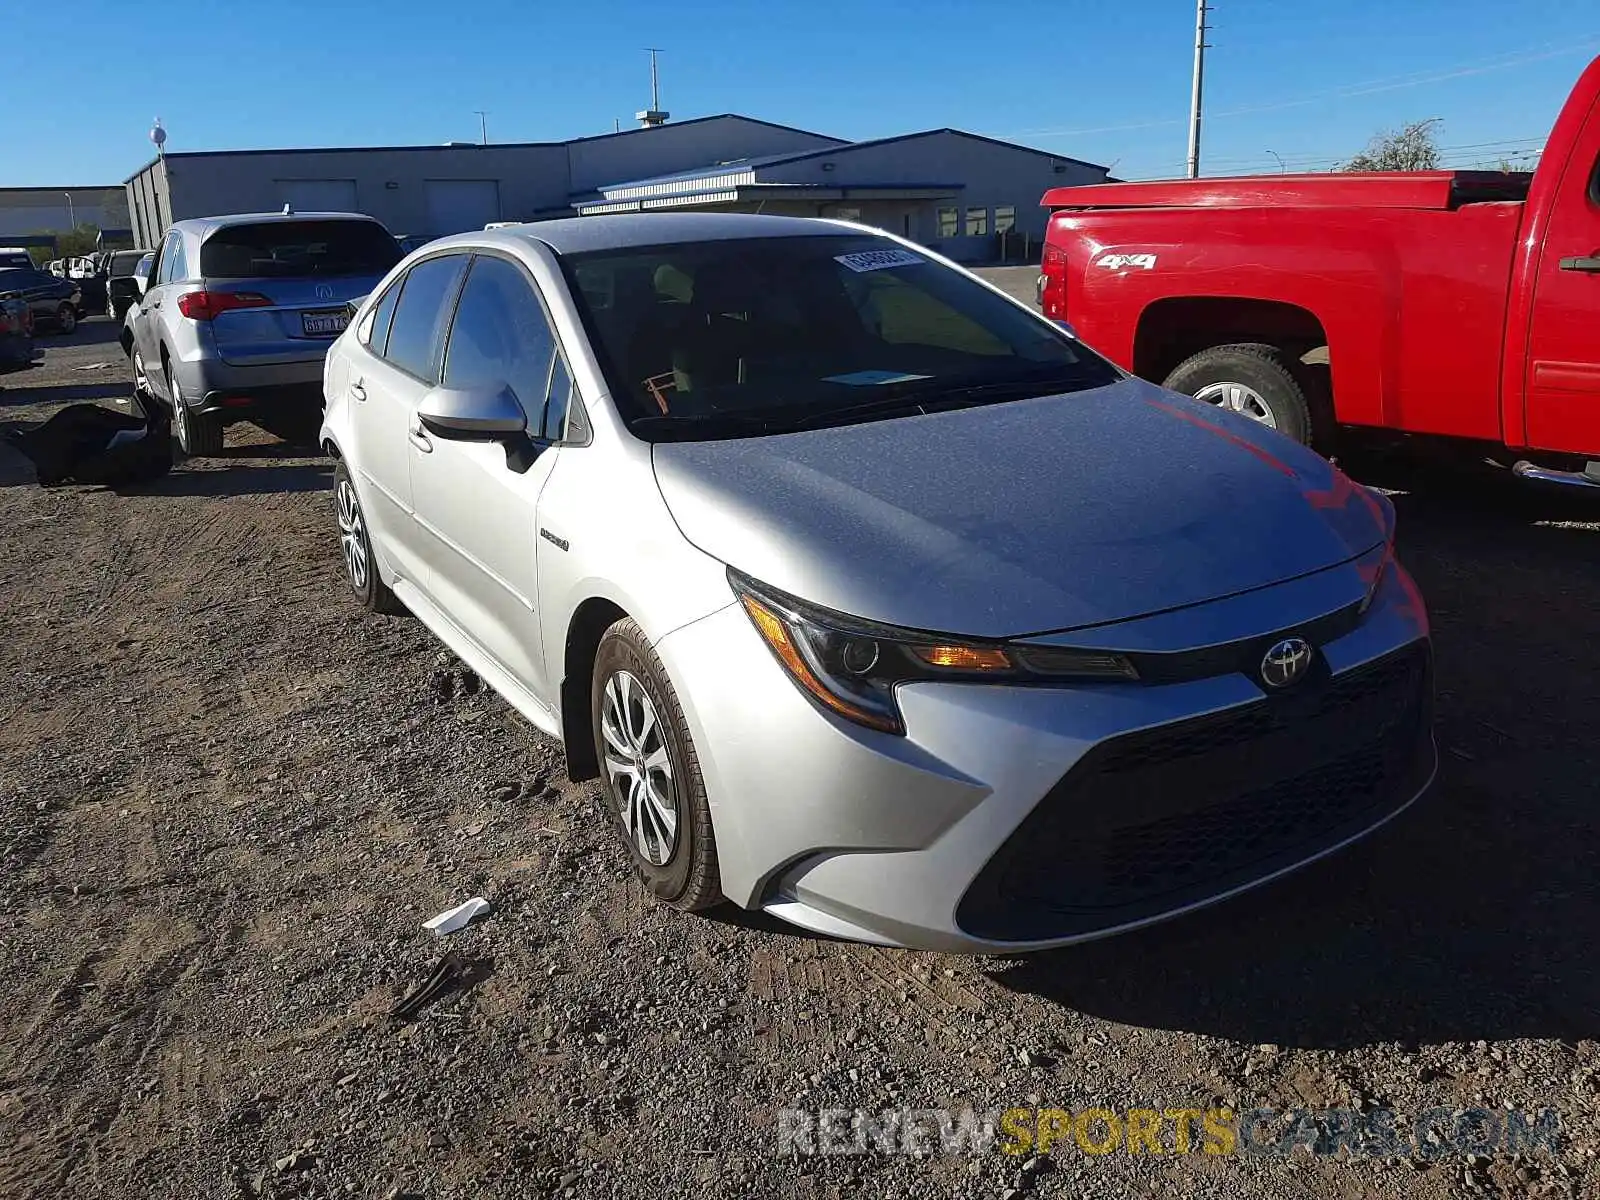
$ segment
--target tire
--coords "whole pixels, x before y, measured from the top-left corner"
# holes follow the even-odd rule
[[[385,615],[400,615],[405,611],[404,606],[382,580],[377,568],[368,529],[353,480],[345,464],[339,462],[334,472],[335,514],[339,529],[341,550],[345,563],[347,580],[358,601],[368,612]]]
[[[722,901],[716,845],[697,755],[675,691],[638,624],[626,617],[606,630],[597,649],[591,684],[591,720],[606,809],[645,886],[660,900],[685,912],[707,908]],[[634,783],[640,776],[625,769],[614,773],[611,764],[643,765],[651,787],[642,791]],[[673,818],[670,832],[661,815],[665,807],[648,796],[661,796],[664,782]],[[663,763],[668,774],[664,781],[652,761]],[[637,809],[629,804],[629,796],[637,796]]]
[[[167,374],[168,392],[172,402],[174,435],[183,453],[191,457],[216,456],[223,450],[223,425],[214,414],[197,414],[191,410],[182,396],[179,384],[169,368]]]
[[[1310,444],[1314,427],[1306,392],[1288,354],[1276,347],[1254,342],[1213,347],[1195,354],[1178,365],[1166,378],[1163,387],[1234,410],[1304,444]]]
[[[60,331],[64,334],[70,334],[75,331],[78,321],[78,315],[76,310],[71,304],[63,303],[57,308],[55,316]]]

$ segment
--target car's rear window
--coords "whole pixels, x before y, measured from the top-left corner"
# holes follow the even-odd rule
[[[402,257],[397,241],[380,225],[371,221],[345,220],[271,221],[230,226],[213,233],[201,247],[200,275],[206,278],[241,278],[362,275],[382,275]]]
[[[127,252],[120,252],[112,256],[108,271],[109,276],[114,277],[131,276],[135,271],[140,260],[145,252],[135,250]]]

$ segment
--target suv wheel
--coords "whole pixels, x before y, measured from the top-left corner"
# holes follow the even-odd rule
[[[67,334],[74,332],[78,321],[77,312],[71,304],[64,303],[56,310],[56,321],[62,333]]]
[[[1163,386],[1246,416],[1302,443],[1310,444],[1313,424],[1305,391],[1288,355],[1273,345],[1254,343],[1215,346],[1185,359],[1166,379]]]
[[[223,425],[213,414],[199,414],[192,412],[183,397],[179,383],[169,368],[167,375],[168,391],[172,401],[174,433],[181,449],[188,456],[207,456],[219,454],[223,447]]]
[[[360,502],[347,466],[341,461],[335,469],[334,480],[335,503],[342,555],[345,563],[348,581],[359,602],[370,612],[395,616],[405,611],[402,604],[380,577]]]
[[[654,896],[682,910],[704,909],[722,900],[713,829],[697,758],[676,694],[641,629],[632,619],[621,620],[606,631],[598,647],[592,679],[591,719],[606,808],[640,876]]]

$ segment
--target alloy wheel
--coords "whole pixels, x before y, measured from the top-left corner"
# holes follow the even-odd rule
[[[1273,429],[1277,429],[1277,422],[1265,400],[1258,392],[1246,385],[1230,382],[1219,382],[1204,386],[1195,393],[1194,398],[1240,414]]]
[[[342,551],[351,585],[358,594],[365,596],[369,577],[369,568],[365,535],[359,502],[352,484],[348,479],[341,479],[337,491],[336,501]]]
[[[664,731],[653,704],[641,681],[628,671],[617,671],[605,682],[601,719],[606,774],[616,794],[623,830],[643,858],[654,866],[665,866],[672,857],[676,846],[679,816],[671,762],[664,739]]]
[[[68,334],[74,332],[77,322],[76,311],[69,305],[64,304],[58,309],[57,314],[58,323],[62,332]]]
[[[173,429],[180,447],[186,454],[190,452],[191,433],[189,412],[176,377],[168,373],[168,388],[173,410]]]

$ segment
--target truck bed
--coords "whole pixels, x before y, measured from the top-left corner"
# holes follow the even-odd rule
[[[1045,194],[1041,203],[1049,209],[1144,208],[1257,208],[1265,207],[1364,208],[1451,210],[1471,203],[1526,201],[1533,174],[1518,172],[1436,170],[1419,172],[1286,174],[1112,183],[1052,189]]]

